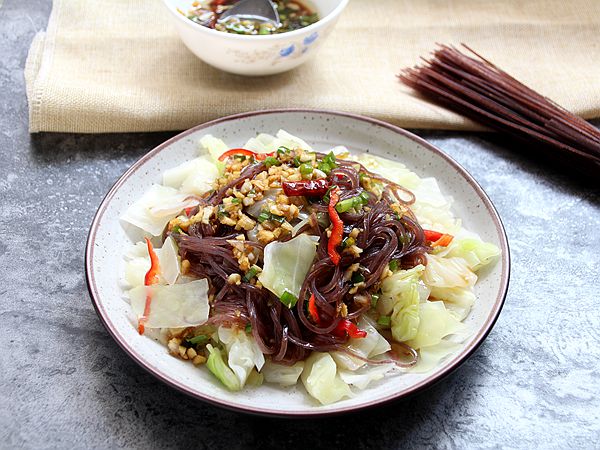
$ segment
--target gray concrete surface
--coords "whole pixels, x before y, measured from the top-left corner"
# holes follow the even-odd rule
[[[22,70],[33,33],[45,27],[50,8],[50,0],[25,1],[7,0],[0,10],[0,340],[0,448],[254,448],[525,448],[598,448],[600,435],[599,255],[600,197],[597,185],[580,181],[578,175],[547,164],[545,158],[520,156],[526,145],[505,143],[492,135],[434,132],[418,132],[458,160],[478,179],[499,210],[507,229],[513,257],[512,280],[505,307],[495,328],[479,351],[451,376],[423,394],[384,407],[343,417],[317,420],[282,420],[253,417],[223,410],[193,400],[165,386],[137,366],[115,344],[99,322],[87,294],[83,269],[84,246],[90,221],[106,190],[133,161],[174,133],[115,135],[28,134],[26,102]]]

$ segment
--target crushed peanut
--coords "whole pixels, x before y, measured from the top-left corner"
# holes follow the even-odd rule
[[[228,276],[227,281],[229,284],[236,285],[240,285],[241,283],[241,275],[237,273],[233,273]]]

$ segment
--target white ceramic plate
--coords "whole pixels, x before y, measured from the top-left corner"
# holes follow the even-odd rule
[[[402,129],[369,118],[336,112],[307,110],[274,110],[240,114],[220,119],[195,127],[176,136],[151,151],[134,164],[114,185],[101,204],[92,224],[86,248],[86,275],[92,300],[103,323],[120,346],[139,364],[162,381],[194,397],[232,409],[263,414],[304,416],[338,413],[371,406],[412,394],[434,383],[455,369],[468,358],[488,334],[499,314],[505,298],[509,276],[509,254],[505,232],[494,206],[476,181],[458,164],[424,140]],[[476,232],[485,240],[495,244],[502,250],[502,257],[494,267],[482,274],[475,288],[477,300],[465,322],[476,332],[465,343],[461,351],[431,372],[423,374],[403,374],[382,380],[351,398],[323,407],[308,396],[301,385],[289,389],[268,385],[230,393],[206,370],[170,356],[164,346],[138,333],[130,318],[129,305],[125,300],[119,282],[123,269],[123,251],[130,242],[119,221],[120,215],[154,183],[160,182],[162,172],[196,156],[201,136],[209,133],[222,139],[231,146],[242,146],[248,138],[260,132],[275,134],[281,128],[305,140],[316,149],[323,151],[341,143],[356,152],[365,151],[402,162],[422,177],[433,176],[438,180],[443,193],[454,196],[454,211],[468,229]]]

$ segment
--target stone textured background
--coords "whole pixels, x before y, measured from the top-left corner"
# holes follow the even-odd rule
[[[497,207],[507,229],[513,260],[511,284],[505,307],[492,333],[476,354],[451,376],[421,395],[383,407],[337,418],[313,420],[280,420],[247,416],[205,405],[161,384],[131,361],[110,338],[95,314],[85,287],[83,264],[85,240],[93,214],[109,187],[132,162],[174,133],[115,135],[28,134],[23,69],[28,48],[34,33],[45,28],[52,3],[48,0],[7,0],[0,9],[0,342],[0,448],[28,447],[97,448],[116,447],[283,448],[300,446],[304,448],[597,448],[600,437],[600,315],[598,311],[600,196],[597,183],[581,181],[578,175],[547,164],[545,158],[521,156],[528,146],[505,143],[494,135],[435,132],[419,133],[452,156],[476,177]]]

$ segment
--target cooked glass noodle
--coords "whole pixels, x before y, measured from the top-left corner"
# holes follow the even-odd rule
[[[223,227],[191,226],[188,236],[175,234],[182,258],[190,261],[190,270],[195,276],[211,280],[211,293],[215,295],[211,323],[220,324],[243,324],[250,320],[253,335],[263,352],[272,356],[273,360],[281,363],[292,364],[305,358],[308,350],[318,351],[347,350],[345,346],[349,336],[339,337],[330,335],[342,318],[337,315],[343,303],[347,306],[349,319],[357,318],[371,307],[370,295],[361,305],[348,291],[352,288],[342,277],[351,264],[360,263],[366,289],[375,285],[392,260],[399,260],[401,267],[407,269],[426,262],[425,254],[430,248],[426,245],[423,231],[410,212],[409,206],[414,197],[408,202],[401,200],[396,190],[413,195],[399,186],[371,173],[358,163],[349,162],[330,172],[327,179],[341,188],[340,201],[357,196],[362,190],[359,186],[359,173],[355,167],[386,184],[383,197],[380,201],[370,194],[367,206],[371,209],[365,214],[341,213],[340,217],[346,225],[364,230],[356,243],[363,251],[358,259],[347,254],[342,256],[339,266],[333,265],[327,251],[328,238],[324,230],[310,226],[320,236],[317,257],[303,284],[296,307],[292,309],[285,308],[275,295],[246,282],[236,285],[228,284],[227,279],[230,274],[239,272],[238,264],[232,253],[231,241],[236,235]],[[260,162],[246,167],[239,176],[208,197],[206,203],[215,207],[221,202],[227,191],[264,170],[264,163]],[[306,317],[305,304],[308,291],[313,293],[324,323],[321,327],[314,324]],[[394,202],[402,202],[408,213],[397,219],[390,205]],[[414,357],[410,362],[396,362],[402,366],[416,364],[416,352],[412,351]],[[315,210],[327,210],[325,203],[315,203]],[[244,245],[252,245],[260,248],[262,244],[246,241]]]

